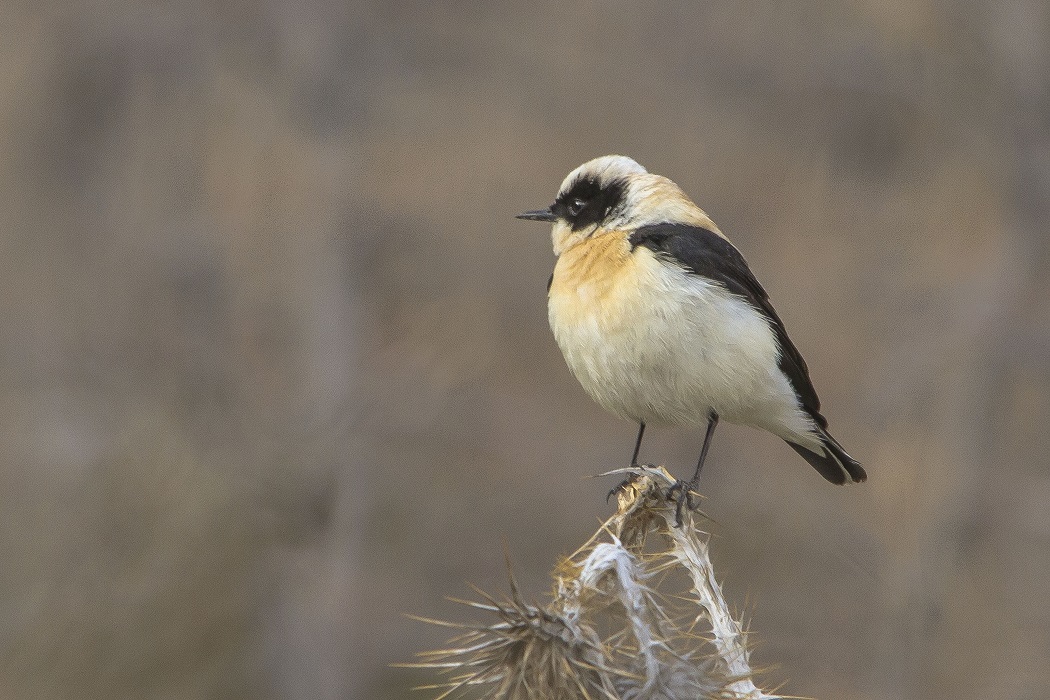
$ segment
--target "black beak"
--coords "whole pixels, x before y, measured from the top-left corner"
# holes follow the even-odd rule
[[[548,209],[528,211],[518,215],[515,218],[526,220],[549,222],[553,222],[557,220],[557,216],[548,208]]]

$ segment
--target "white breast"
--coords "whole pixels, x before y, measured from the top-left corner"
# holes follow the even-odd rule
[[[728,421],[759,426],[781,435],[807,432],[812,422],[799,408],[795,393],[777,365],[778,351],[774,334],[766,319],[745,301],[718,285],[659,258],[646,248],[637,248],[623,262],[610,285],[572,284],[568,273],[559,278],[560,258],[549,298],[549,323],[569,366],[586,391],[607,410],[627,419],[649,423],[698,426],[705,424],[712,410]]]

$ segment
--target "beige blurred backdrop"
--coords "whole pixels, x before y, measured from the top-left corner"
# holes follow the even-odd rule
[[[626,463],[636,430],[594,406],[566,370],[547,328],[544,286],[553,263],[548,228],[512,216],[549,203],[566,172],[598,154],[623,153],[680,183],[743,250],[808,361],[835,435],[868,467],[868,484],[834,489],[774,437],[731,425],[720,427],[702,484],[728,598],[751,619],[756,661],[788,694],[857,699],[1043,699],[1050,675],[1050,8],[1041,1],[967,2],[638,3],[300,2],[9,2],[0,13],[0,698],[427,698],[408,689],[431,678],[389,665],[441,644],[448,632],[405,619],[406,612],[465,621],[478,617],[444,598],[507,590],[504,551],[528,595],[543,599],[551,567],[597,528],[613,480],[587,477]],[[702,435],[653,429],[641,457],[686,475],[693,466]]]

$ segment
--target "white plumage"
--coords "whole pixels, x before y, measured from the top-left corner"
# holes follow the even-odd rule
[[[716,285],[658,258],[647,249],[639,249],[633,256],[635,284],[616,286],[598,302],[586,286],[574,288],[567,284],[552,284],[549,305],[549,324],[569,367],[588,394],[609,411],[625,419],[652,424],[702,427],[713,411],[729,422],[756,426],[816,448],[819,443],[813,435],[813,421],[800,410],[797,396],[777,364],[779,350],[770,324],[745,301]],[[555,282],[560,282],[556,265]]]

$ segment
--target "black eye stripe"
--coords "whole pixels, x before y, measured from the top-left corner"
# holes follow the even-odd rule
[[[575,182],[560,195],[552,208],[554,213],[568,222],[574,230],[580,230],[589,226],[602,223],[611,211],[622,202],[626,189],[626,183],[619,179],[604,184],[592,177],[584,177]]]

